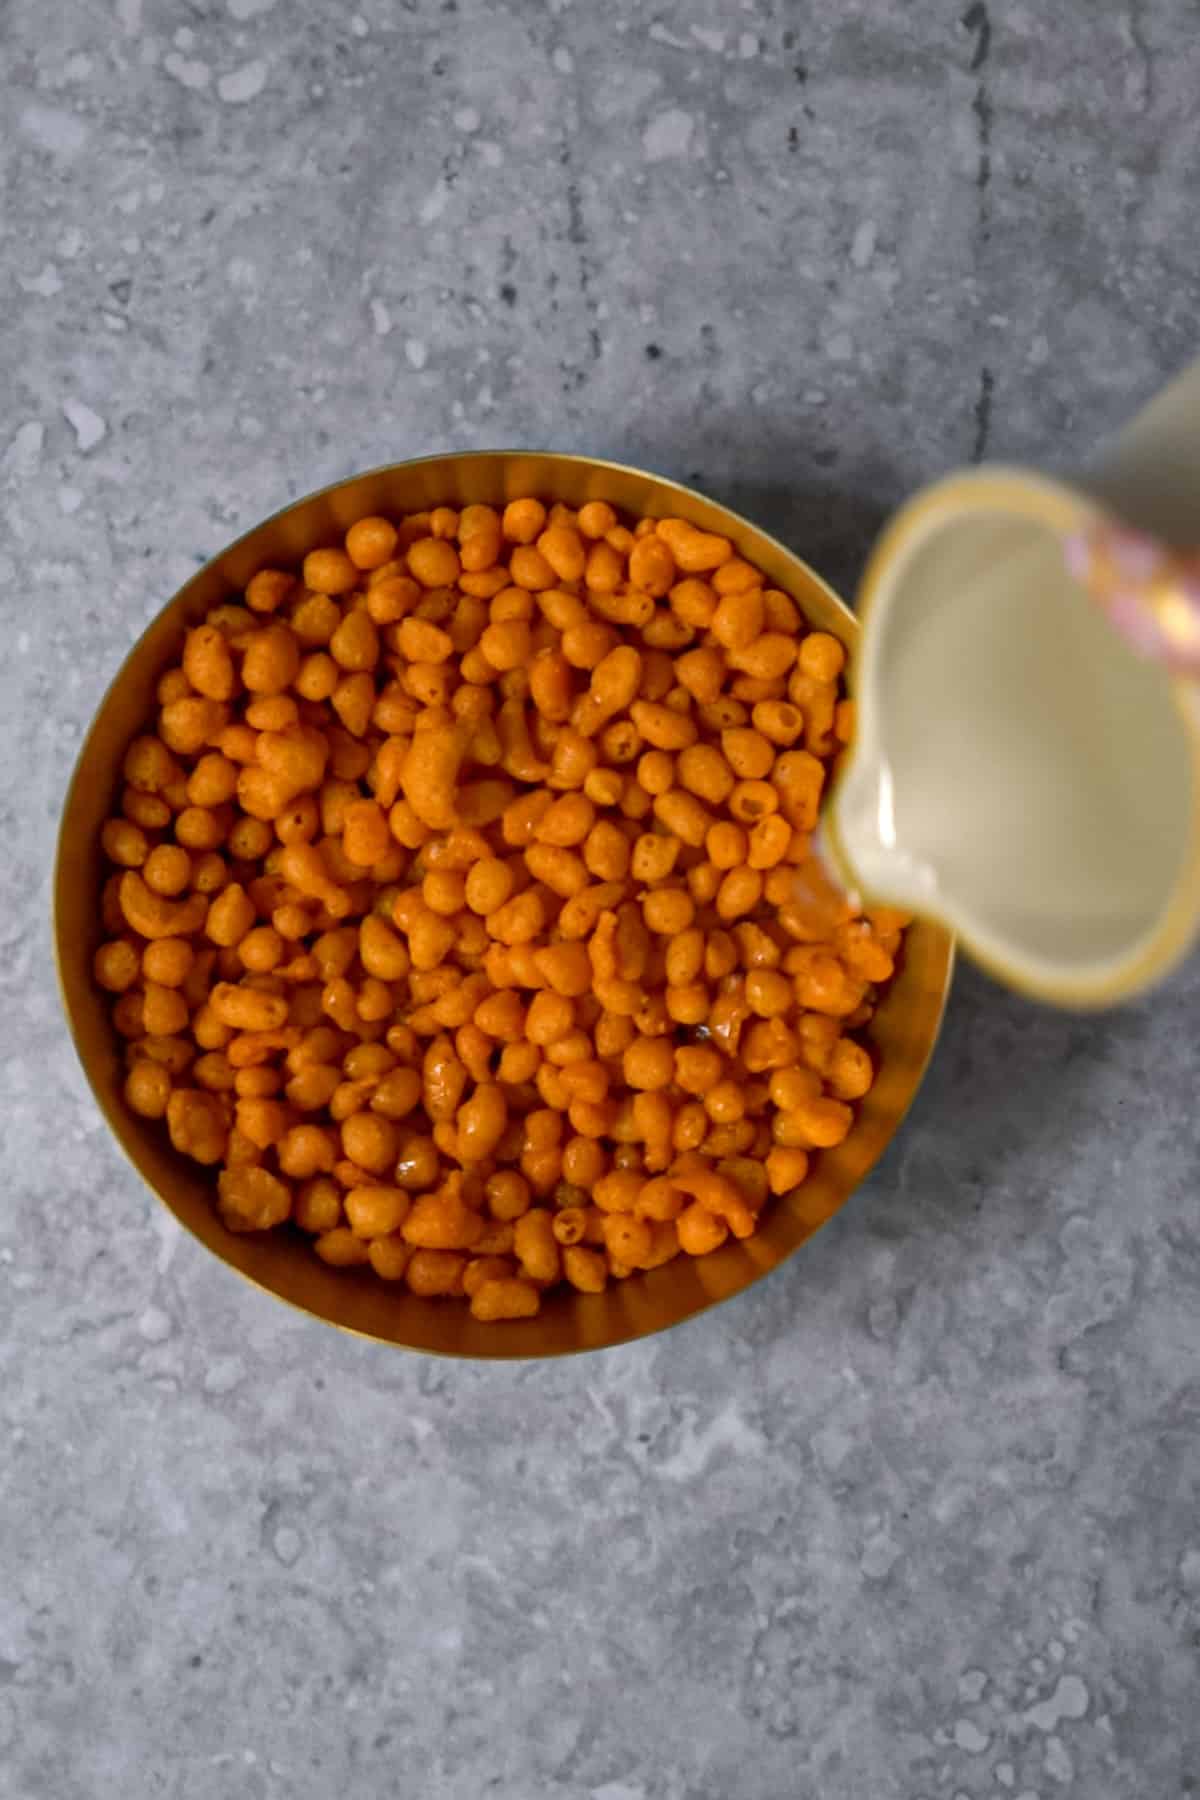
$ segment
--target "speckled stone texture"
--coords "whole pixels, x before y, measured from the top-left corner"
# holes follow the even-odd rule
[[[561,1366],[444,1365],[344,1339],[251,1291],[178,1232],[110,1145],[64,1036],[49,966],[48,877],[60,798],[87,719],[132,637],[198,562],[286,499],[374,462],[445,447],[543,445],[644,461],[734,501],[847,584],[881,516],[920,480],[975,456],[1070,465],[1195,352],[1200,18],[1181,0],[948,5],[354,0],[9,0],[3,12],[2,786],[3,1206],[0,1212],[0,1795],[5,1800],[359,1800],[1173,1800],[1200,1790],[1200,1209],[1197,1197],[1197,966],[1119,1016],[1081,1022],[1036,1010],[963,971],[928,1086],[886,1163],[812,1247],[755,1291],[662,1339]]]

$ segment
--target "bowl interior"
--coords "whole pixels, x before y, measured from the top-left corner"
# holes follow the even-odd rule
[[[134,1166],[185,1227],[227,1265],[285,1301],[340,1328],[425,1352],[494,1358],[554,1355],[617,1344],[664,1328],[740,1291],[786,1258],[837,1211],[892,1138],[919,1084],[939,1029],[952,966],[952,940],[945,930],[920,920],[910,928],[896,976],[868,1029],[860,1034],[878,1063],[878,1076],[842,1146],[815,1157],[809,1178],[794,1196],[773,1202],[757,1235],[698,1260],[683,1257],[658,1270],[612,1285],[604,1295],[551,1294],[538,1318],[491,1327],[474,1322],[465,1305],[419,1300],[363,1270],[330,1270],[298,1233],[238,1236],[225,1230],[215,1210],[213,1175],[173,1152],[163,1128],[131,1114],[122,1097],[123,1062],[104,995],[91,982],[91,959],[100,940],[101,828],[114,803],[123,751],[154,711],[156,681],[178,654],[184,628],[244,584],[261,565],[297,563],[310,549],[335,540],[364,513],[413,511],[437,504],[496,503],[530,492],[577,507],[599,497],[636,516],[678,516],[729,537],[742,554],[798,602],[807,618],[852,647],[858,630],[852,614],[806,564],[738,515],[673,482],[615,464],[555,454],[475,453],[433,457],[371,471],[303,499],[259,525],[198,572],[152,622],[119,669],[84,743],[65,802],[60,830],[55,885],[55,937],[63,1002],[82,1065],[113,1132]]]

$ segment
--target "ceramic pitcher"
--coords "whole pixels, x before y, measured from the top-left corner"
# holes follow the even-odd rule
[[[1012,986],[1065,1006],[1110,1004],[1157,979],[1188,948],[1200,919],[1200,362],[1159,395],[1088,474],[1063,480],[999,465],[953,475],[920,493],[891,521],[871,556],[859,597],[864,629],[857,669],[858,733],[823,823],[828,860],[845,887],[949,924],[967,951]]]

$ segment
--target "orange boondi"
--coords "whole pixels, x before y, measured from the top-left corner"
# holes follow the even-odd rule
[[[110,865],[95,972],[127,1051],[126,1102],[214,1175],[215,1205],[236,1232],[295,1225],[331,1266],[365,1265],[421,1297],[462,1296],[482,1322],[534,1316],[543,1292],[564,1283],[581,1293],[754,1233],[766,1204],[805,1182],[811,1153],[840,1144],[874,1072],[855,1037],[892,972],[905,920],[896,913],[845,914],[821,943],[792,887],[815,825],[828,768],[853,728],[852,703],[838,696],[845,650],[720,538],[675,518],[625,525],[603,500],[573,510],[529,499],[355,522],[342,545],[312,550],[298,572],[267,569],[187,633],[179,664],[160,680],[158,713],[126,753],[119,803],[101,838]]]

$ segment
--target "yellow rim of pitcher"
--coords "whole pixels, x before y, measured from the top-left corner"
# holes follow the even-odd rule
[[[1172,678],[1169,693],[1182,719],[1190,746],[1193,799],[1190,844],[1159,922],[1130,958],[1101,977],[1034,974],[1018,960],[999,956],[991,946],[981,946],[962,919],[932,913],[926,915],[950,927],[972,958],[1002,983],[1030,998],[1074,1009],[1100,1009],[1132,996],[1162,977],[1184,956],[1200,929],[1200,703],[1194,685]],[[890,521],[871,552],[858,592],[856,610],[863,625],[885,591],[895,586],[900,569],[923,539],[968,511],[1013,516],[1044,525],[1064,538],[1110,516],[1087,495],[1053,479],[1002,466],[953,475],[916,494]],[[837,872],[848,889],[861,885],[838,832],[836,800],[845,772],[837,782],[822,827]],[[913,911],[911,900],[872,886],[871,898]]]

